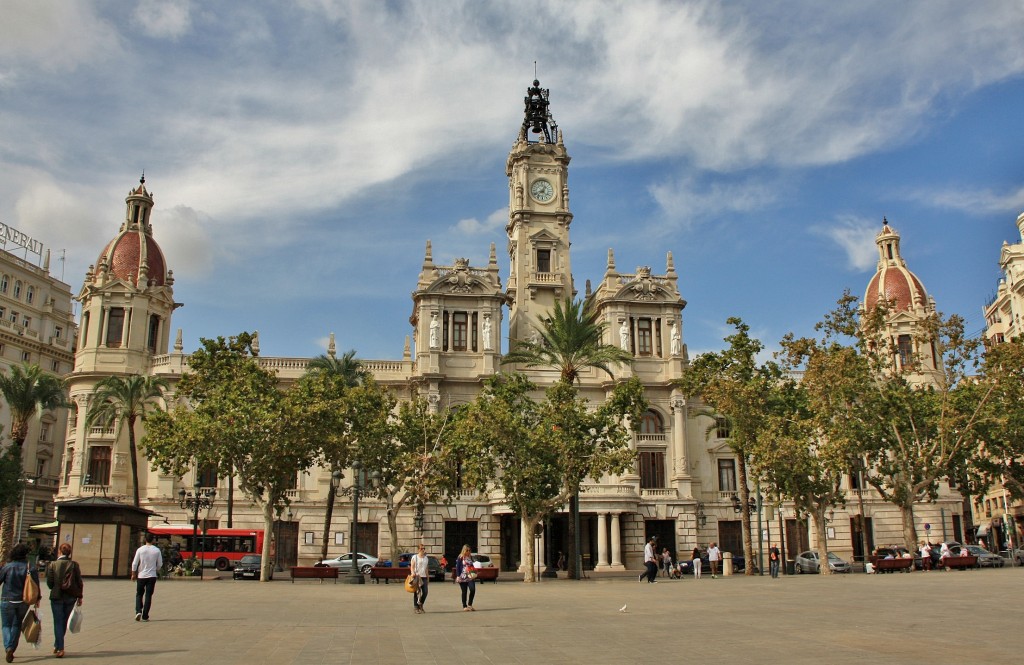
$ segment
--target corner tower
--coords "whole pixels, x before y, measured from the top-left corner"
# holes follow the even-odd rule
[[[561,134],[549,109],[549,90],[541,88],[535,79],[524,100],[524,120],[507,160],[506,173],[509,179],[509,221],[506,228],[511,266],[506,292],[510,305],[509,341],[529,339],[542,318],[548,315],[556,301],[574,293],[569,252],[569,228],[573,217],[569,209],[568,165],[571,158],[566,151]]]

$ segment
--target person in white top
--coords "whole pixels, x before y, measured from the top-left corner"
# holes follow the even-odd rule
[[[721,553],[715,542],[710,542],[708,549],[708,557],[713,579],[717,578],[718,566],[719,562],[721,559]]]
[[[416,591],[413,593],[414,613],[421,614],[425,612],[424,605],[428,593],[429,571],[429,560],[425,552],[425,545],[421,542],[418,547],[418,552],[410,559],[410,574],[414,579],[414,583],[418,585]]]
[[[149,621],[151,605],[159,569],[163,564],[162,554],[158,548],[153,545],[155,538],[153,534],[147,533],[145,537],[146,543],[136,551],[131,567],[132,571],[131,578],[137,582],[136,589],[136,608],[135,621]]]
[[[638,577],[641,584],[646,578],[649,583],[657,583],[656,580],[658,569],[658,561],[655,549],[656,538],[652,536],[644,547],[644,563],[646,570]]]

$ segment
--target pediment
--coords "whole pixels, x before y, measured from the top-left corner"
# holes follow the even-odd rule
[[[542,229],[530,236],[530,240],[534,243],[543,242],[557,243],[561,240],[547,229]]]

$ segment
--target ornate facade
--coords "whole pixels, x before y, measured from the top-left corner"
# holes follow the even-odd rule
[[[585,568],[600,570],[640,569],[644,539],[652,534],[676,553],[716,540],[728,550],[741,551],[741,522],[733,500],[737,492],[735,455],[728,445],[728,427],[700,414],[699,403],[672,386],[688,359],[683,337],[683,300],[671,251],[665,253],[663,273],[646,266],[620,273],[610,248],[604,274],[594,287],[588,279],[583,292],[593,296],[610,342],[632,353],[633,365],[617,369],[614,380],[595,370],[583,375],[580,392],[593,403],[603,401],[616,381],[636,375],[643,383],[651,406],[632,439],[639,463],[624,475],[589,479],[580,497],[582,555]],[[449,267],[435,264],[429,240],[413,293],[412,328],[400,360],[363,360],[363,366],[401,398],[421,393],[437,408],[469,402],[480,391],[484,379],[499,371],[506,314],[509,340],[529,339],[557,300],[579,294],[571,268],[569,154],[548,108],[548,93],[535,81],[527,94],[525,118],[506,160],[509,196],[506,246],[510,271],[503,287],[495,243],[485,266],[473,266],[461,258]],[[110,374],[153,373],[173,382],[188,368],[179,330],[172,349],[168,335],[174,308],[173,281],[148,220],[154,200],[142,183],[128,195],[126,217],[115,239],[105,247],[79,294],[83,310],[78,355],[71,381],[71,396],[78,408],[67,429],[69,470],[60,489],[61,497],[130,495],[126,436],[115,441],[113,432],[80,428],[97,381]],[[506,571],[521,566],[526,539],[518,520],[500,500],[465,493],[450,505],[428,505],[420,534],[410,507],[399,518],[400,545],[411,550],[421,538],[431,551],[452,556],[464,542],[489,555]],[[282,557],[308,564],[318,559],[330,475],[315,467],[299,476],[282,529]],[[189,518],[178,505],[177,491],[192,486],[193,478],[173,478],[140,464],[142,504],[173,522],[187,523]],[[360,503],[359,519],[365,551],[387,553],[384,506],[366,499]],[[807,547],[807,530],[786,507],[762,516],[773,541],[784,528],[791,549]],[[872,510],[874,540],[881,543],[900,540],[899,512],[867,497],[862,510]],[[549,565],[568,548],[566,511],[546,523],[540,550]],[[954,538],[956,500],[922,507],[920,517]],[[849,555],[855,546],[851,523],[857,501],[850,501],[850,514],[835,515],[833,551]],[[309,358],[259,358],[261,365],[276,370],[283,383],[294,381],[304,372]],[[205,480],[217,486],[217,498],[207,523],[225,525],[227,478]],[[262,527],[260,512],[236,496],[234,526]],[[520,368],[542,387],[558,379],[555,369]],[[348,533],[352,505],[336,509],[331,531]],[[331,542],[331,557],[348,550]]]

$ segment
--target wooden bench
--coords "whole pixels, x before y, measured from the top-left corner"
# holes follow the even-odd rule
[[[910,572],[914,564],[914,558],[908,558],[880,559],[876,558],[873,562],[876,573]]]
[[[482,583],[488,581],[496,583],[499,573],[499,568],[491,566],[493,567],[485,567],[476,569],[477,576],[476,581]],[[457,581],[455,577],[455,572],[453,568],[452,573],[452,577],[453,581]]]
[[[951,569],[968,569],[977,567],[978,561],[978,557],[971,555],[967,556],[953,556],[942,559],[941,558],[938,564],[939,568],[944,567]]]
[[[374,566],[371,570],[370,575],[371,579],[378,584],[383,579],[387,585],[392,579],[403,580],[409,575],[409,567]]]
[[[310,567],[294,566],[290,568],[292,584],[297,579],[318,579],[321,585],[324,579],[334,579],[336,584],[337,582],[339,569],[334,567],[326,566],[314,566]]]

